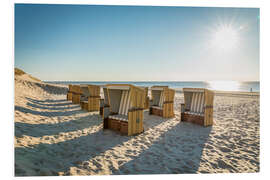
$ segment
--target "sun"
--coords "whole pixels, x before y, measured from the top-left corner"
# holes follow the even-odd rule
[[[218,51],[227,52],[231,51],[237,48],[237,47],[239,43],[239,34],[237,29],[230,25],[221,25],[216,28],[212,30],[210,40],[210,47]]]

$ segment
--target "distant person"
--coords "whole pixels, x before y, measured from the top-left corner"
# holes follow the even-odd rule
[[[252,88],[250,88],[250,92],[252,92]]]

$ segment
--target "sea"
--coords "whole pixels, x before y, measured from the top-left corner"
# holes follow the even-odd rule
[[[166,86],[179,90],[182,90],[182,88],[207,88],[212,90],[223,91],[231,91],[252,92],[260,92],[260,82],[258,81],[161,81],[110,81],[46,81],[47,83],[60,84],[66,85],[71,84],[92,84],[96,85],[115,84],[132,84],[136,86],[143,86],[150,87],[155,85]]]

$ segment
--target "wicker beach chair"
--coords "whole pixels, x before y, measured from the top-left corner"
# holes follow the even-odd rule
[[[104,129],[111,129],[119,132],[126,135],[134,135],[143,132],[143,113],[145,93],[143,89],[132,85],[126,84],[109,84],[103,88],[104,96],[103,108],[102,112],[104,121]]]
[[[67,99],[68,101],[72,101],[72,85],[71,84],[67,86],[69,87],[68,90],[67,95]]]
[[[210,90],[201,88],[183,88],[184,95],[184,99],[185,103],[181,105],[181,119],[182,121],[186,121],[198,124],[204,126],[209,126],[213,125],[213,110],[214,92]]]
[[[167,86],[155,86],[151,87],[151,92],[152,98],[150,101],[150,105],[149,114],[151,114],[161,116],[165,118],[169,118],[174,117],[174,102],[175,90],[171,89]]]
[[[99,111],[100,105],[100,87],[96,85],[80,85],[80,86],[82,93],[80,97],[80,102],[81,108],[90,112],[93,111]]]
[[[80,104],[80,100],[82,93],[80,86],[81,85],[73,85],[72,88],[72,103],[76,104]]]

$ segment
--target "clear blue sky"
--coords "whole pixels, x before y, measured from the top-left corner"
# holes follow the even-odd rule
[[[43,80],[55,80],[120,81],[137,81],[152,80],[161,81],[170,80],[174,81],[227,80],[259,80],[259,8],[227,8],[171,7],[131,6],[105,6],[83,5],[47,5],[15,4],[15,66]]]

